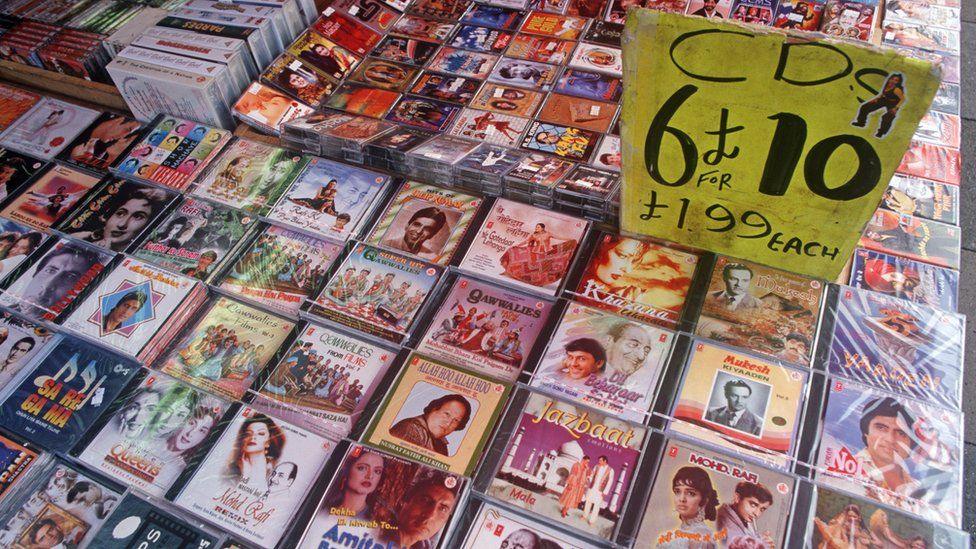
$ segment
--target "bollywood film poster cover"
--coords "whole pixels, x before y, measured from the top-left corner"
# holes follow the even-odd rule
[[[207,167],[209,163],[222,149],[232,136],[230,132],[183,119],[164,115],[127,154],[118,164],[115,170],[118,176],[151,182],[178,190],[183,190]]]
[[[220,288],[267,307],[291,315],[296,315],[305,299],[310,297],[324,283],[326,274],[332,262],[341,253],[341,246],[336,243],[270,224],[243,253],[221,281]]]
[[[777,5],[777,0],[735,0],[730,19],[734,21],[738,21],[760,25],[771,25]]]
[[[605,102],[618,102],[622,96],[623,86],[621,79],[607,74],[578,69],[570,67],[566,69],[555,84],[553,90],[558,93]]]
[[[917,141],[913,141],[895,172],[899,173],[939,181],[952,185],[959,186],[961,180],[962,164],[961,154],[959,150],[943,146]]]
[[[825,284],[821,281],[752,263],[722,256],[716,260],[695,332],[698,335],[731,345],[769,355],[795,364],[810,365],[824,293]]]
[[[417,349],[426,355],[513,383],[518,377],[552,308],[552,304],[539,298],[466,277],[458,277],[438,310]]]
[[[207,456],[195,471],[193,476],[174,501],[179,506],[237,535],[244,536],[252,543],[268,549],[274,548],[336,445],[333,441],[264,414],[245,405],[226,428]]]
[[[45,165],[44,161],[10,150],[0,148],[0,201],[4,200],[26,182]]]
[[[942,310],[956,312],[958,303],[959,272],[953,270],[883,253],[859,248],[855,250],[849,285],[858,288],[880,293],[922,305]]]
[[[201,178],[193,191],[195,195],[260,216],[266,215],[309,161],[307,157],[284,149],[245,139],[237,139],[229,145]]]
[[[293,322],[227,298],[221,297],[216,299],[185,333],[166,359],[157,368],[163,372],[227,399],[232,400],[240,399],[250,387],[257,375],[261,373],[294,327]]]
[[[486,27],[471,25],[460,25],[446,44],[447,46],[489,53],[501,54],[508,46],[513,36],[512,33]]]
[[[216,273],[235,247],[246,238],[255,224],[253,218],[238,210],[203,200],[187,198],[160,223],[141,246],[134,252],[134,256],[172,271],[205,281]]]
[[[881,206],[898,213],[954,224],[958,224],[959,218],[959,188],[945,183],[899,174],[895,174],[891,180],[883,196]]]
[[[466,138],[471,140],[509,147],[516,147],[529,124],[530,120],[526,118],[466,108],[460,112],[448,133],[452,135]]]
[[[340,46],[357,55],[365,56],[382,38],[382,34],[354,19],[346,16],[339,12],[327,9],[320,18],[314,22],[311,28],[324,37],[331,40]]]
[[[116,252],[122,252],[135,242],[173,200],[177,193],[163,188],[128,180],[108,177],[57,227],[59,231],[70,236]]]
[[[515,286],[555,296],[572,261],[580,242],[588,227],[588,222],[574,217],[499,198],[495,203],[460,264],[461,269]]]
[[[854,382],[835,378],[830,383],[822,425],[823,430],[817,457],[818,483],[834,487],[908,512],[930,521],[959,527],[961,523],[962,501],[962,426],[959,414],[936,406],[882,391]]]
[[[472,100],[470,106],[474,108],[497,112],[503,114],[527,117],[532,117],[545,97],[545,93],[491,82],[486,82]]]
[[[522,140],[521,148],[531,151],[537,151],[573,161],[587,163],[596,148],[601,135],[596,132],[579,128],[536,121],[531,125]]]
[[[34,319],[52,321],[78,297],[104,269],[114,254],[67,240],[60,239],[21,274],[0,296],[0,304],[13,311]]]
[[[407,181],[400,187],[366,240],[367,243],[406,253],[440,265],[448,265],[482,203],[482,198],[457,191],[432,185]]]
[[[878,7],[876,0],[864,0],[860,1],[846,0],[828,0],[822,15],[822,21],[820,31],[828,35],[864,41],[870,40],[875,26],[875,20]]]
[[[555,65],[506,57],[502,57],[491,71],[488,80],[504,84],[538,90],[549,90],[555,84],[561,68]]]
[[[684,368],[683,382],[675,399],[670,430],[748,455],[779,468],[787,468],[796,443],[795,438],[805,400],[808,373],[734,350],[702,341],[694,341]]]
[[[954,409],[960,408],[963,382],[963,347],[965,335],[965,317],[874,292],[841,286],[835,313],[835,320],[829,354],[828,368],[831,373],[854,379],[888,391],[899,393]]]
[[[364,83],[375,87],[393,91],[402,91],[411,84],[421,68],[405,65],[378,58],[367,58],[350,77],[348,81]]]
[[[547,519],[584,532],[599,539],[612,539],[631,494],[634,473],[638,466],[647,433],[645,428],[628,423],[610,414],[606,414],[537,393],[530,393],[504,452],[502,461],[487,490],[488,495],[511,505],[529,510]]]
[[[196,286],[197,280],[174,274],[139,260],[127,257],[100,281],[94,291],[86,297],[63,323],[64,327],[115,349],[123,354],[141,356],[142,351],[165,325],[180,322],[173,315]]]
[[[43,472],[25,496],[22,506],[0,528],[0,547],[18,549],[50,547],[61,549],[79,549],[90,545],[105,520],[117,506],[121,497],[115,490],[63,463],[56,462]]]
[[[518,547],[529,548],[590,549],[597,547],[577,537],[557,531],[544,522],[525,517],[505,508],[489,503],[483,503],[467,532],[466,537],[461,547],[465,549],[506,549]]]
[[[410,89],[410,93],[432,98],[461,104],[465,104],[471,101],[480,86],[479,81],[459,76],[451,76],[424,71]]]
[[[607,73],[618,77],[622,77],[622,53],[620,49],[601,45],[581,43],[576,49],[568,64],[573,67]]]
[[[960,247],[961,237],[959,228],[955,226],[899,213],[879,208],[868,222],[860,239],[858,245],[862,247],[954,269],[959,269],[961,257]]]
[[[149,502],[130,493],[125,496],[97,534],[91,546],[106,549],[131,549],[139,547],[166,547],[186,549],[204,549],[217,547],[217,537],[193,524],[163,510]]]
[[[338,82],[330,77],[317,71],[311,66],[287,54],[281,54],[261,75],[262,81],[313,107],[319,107],[336,88]]]
[[[618,104],[591,100],[584,98],[553,93],[549,95],[548,99],[538,114],[539,120],[556,124],[563,124],[600,132],[606,132],[615,118],[618,108]]]
[[[408,458],[439,470],[461,475],[470,476],[479,461],[509,394],[512,385],[496,381],[491,378],[441,363],[418,354],[412,354],[407,360],[362,437],[363,442],[397,455]]]
[[[42,97],[34,93],[15,87],[4,84],[0,86],[0,133],[7,128],[15,121],[31,109]]]
[[[314,156],[269,214],[269,219],[342,242],[356,232],[384,187],[391,178],[387,175]]]
[[[781,0],[776,8],[776,13],[772,25],[778,28],[809,31],[815,31],[819,29],[825,4],[825,0]]]
[[[288,47],[287,52],[295,58],[302,60],[326,75],[338,80],[342,79],[359,62],[359,58],[335,43],[321,36],[312,30],[308,30],[300,36]]]
[[[10,220],[0,217],[0,279],[10,274],[41,244],[48,238],[45,234],[32,228]]]
[[[76,166],[101,171],[107,170],[128,148],[140,135],[143,129],[143,124],[136,120],[120,114],[109,112],[104,112],[86,129],[77,136],[59,155],[59,159]]]
[[[7,430],[32,441],[51,451],[67,451],[88,429],[130,381],[139,369],[137,365],[98,347],[73,339],[65,338],[49,349],[46,355],[36,361],[32,371],[11,388],[0,408],[0,419]]]
[[[337,439],[348,435],[389,367],[396,357],[396,353],[372,343],[314,324],[308,324],[257,393],[253,405],[302,428]]]
[[[183,384],[171,378],[153,372],[148,374],[138,387],[119,397],[113,405],[113,409],[93,438],[77,456],[80,461],[116,480],[137,488],[150,495],[162,497],[187,466],[188,462],[218,423],[227,409],[228,403],[203,391]]]
[[[540,36],[525,34],[517,34],[512,41],[506,52],[507,57],[554,64],[565,64],[570,57],[576,44],[574,41],[562,40]]]
[[[34,358],[46,350],[46,346],[54,342],[54,334],[46,328],[23,319],[6,312],[0,312],[0,393],[4,390]]]
[[[2,216],[45,232],[61,220],[98,182],[99,178],[65,165],[54,164],[36,178],[26,189],[22,191],[0,212]]]
[[[2,501],[6,494],[16,487],[29,471],[33,471],[40,455],[36,449],[29,448],[0,434],[0,501]]]
[[[637,537],[651,546],[662,547],[681,546],[682,542],[698,543],[701,547],[750,547],[775,549],[787,547],[787,530],[791,517],[796,481],[790,475],[760,467],[736,457],[727,455],[681,440],[671,439],[666,444]]]
[[[441,267],[414,258],[359,243],[350,253],[314,302],[310,312],[323,318],[393,342],[401,342],[411,328],[416,317],[441,274]]]
[[[45,160],[52,160],[59,153],[102,113],[98,111],[48,97],[44,97],[26,113],[11,124],[0,137],[0,145]]]
[[[856,543],[864,545],[870,540],[878,546],[928,548],[966,547],[968,543],[968,534],[931,521],[921,519],[882,505],[828,487],[818,486],[816,497],[816,504],[811,523],[807,528],[807,539],[816,547],[850,547]]]
[[[583,404],[606,412],[629,421],[644,423],[653,403],[659,378],[667,363],[675,336],[672,332],[571,302],[567,307],[535,371],[530,385],[542,388]]]
[[[440,46],[435,42],[430,42],[395,36],[386,36],[373,52],[374,56],[393,61],[412,64],[416,66],[424,66]]]
[[[362,547],[417,548],[431,548],[438,547],[462,497],[467,482],[464,478],[352,443],[324,494],[298,547],[302,549],[319,549],[344,546],[351,540]]]

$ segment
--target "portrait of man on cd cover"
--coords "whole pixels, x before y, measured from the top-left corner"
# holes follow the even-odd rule
[[[454,393],[450,393],[430,401],[423,409],[421,414],[417,416],[407,417],[396,422],[390,429],[390,434],[395,437],[428,449],[445,456],[453,455],[456,449],[449,449],[450,442],[447,437],[456,432],[464,432],[467,426],[473,411],[472,406],[468,399],[461,395]],[[410,408],[409,399],[403,408]],[[408,410],[402,409],[400,414],[404,414]]]
[[[725,286],[724,290],[715,291],[708,294],[706,299],[711,305],[723,308],[729,311],[762,308],[764,302],[749,293],[753,276],[752,270],[746,265],[739,263],[727,263],[722,270],[722,278]]]
[[[454,225],[460,216],[460,212],[433,205],[428,205],[418,209],[404,208],[399,212],[384,236],[381,244],[390,248],[404,251],[422,258],[434,258],[442,249]]]
[[[761,436],[763,421],[770,391],[769,386],[745,379],[723,372],[718,372],[714,382],[704,420],[713,423],[724,426],[757,437]]]

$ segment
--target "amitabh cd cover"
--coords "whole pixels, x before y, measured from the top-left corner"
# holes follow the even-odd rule
[[[96,533],[119,502],[121,494],[65,464],[56,462],[43,472],[44,476],[37,478],[21,508],[12,515],[0,530],[0,547],[21,549],[49,547],[53,548],[76,549],[91,545]]]
[[[387,175],[316,157],[312,158],[305,170],[300,174],[269,215],[269,218],[302,229],[343,241],[354,233],[370,210],[379,193],[390,179]]]
[[[334,475],[299,545],[300,549],[316,549],[345,546],[352,540],[361,547],[418,548],[433,548],[438,546],[462,496],[466,482],[464,478],[352,443]]]
[[[231,138],[230,132],[172,116],[164,116],[148,132],[144,138],[137,143],[119,163],[116,172],[121,176],[155,183],[178,190],[183,190],[196,178]]]
[[[487,549],[534,548],[587,549],[593,546],[584,541],[556,530],[544,522],[521,516],[506,508],[488,503],[482,503],[481,507],[468,530],[461,549]]]
[[[421,183],[406,181],[393,198],[370,234],[367,243],[407,253],[439,265],[448,264],[471,223],[482,202],[481,198],[454,190]]]
[[[296,315],[305,299],[310,297],[324,283],[326,274],[332,262],[341,253],[341,246],[332,242],[270,224],[244,252],[219,284],[221,288],[254,302],[287,314]]]
[[[0,304],[33,319],[52,321],[80,295],[102,271],[115,254],[89,247],[64,239],[59,239],[55,244],[23,272],[0,296]]]
[[[46,160],[51,160],[61,152],[64,148],[99,116],[101,112],[48,97],[44,97],[29,111],[12,123],[4,132],[0,141],[0,145]]]
[[[143,126],[139,121],[120,114],[109,112],[104,112],[85,130],[74,139],[59,155],[59,159],[79,167],[102,171],[107,170],[128,148],[142,132]]]
[[[0,280],[11,273],[48,238],[44,233],[16,222],[0,217]]]
[[[103,424],[82,452],[76,455],[80,461],[116,480],[137,488],[153,496],[162,497],[186,467],[190,459],[219,422],[227,408],[227,403],[207,393],[156,373],[149,373],[139,386],[116,400],[111,415],[102,419]]]
[[[672,327],[678,324],[698,262],[698,255],[652,242],[613,234],[605,234],[600,240],[574,292],[578,300],[637,320]]]
[[[216,273],[233,250],[244,241],[254,225],[254,219],[239,210],[201,200],[187,198],[160,223],[141,246],[133,253],[135,257],[196,279],[206,281]]]
[[[963,385],[963,350],[965,335],[965,317],[870,291],[841,286],[835,313],[835,322],[829,349],[828,369],[831,373],[848,377],[887,390],[956,409],[960,408]]]
[[[165,373],[231,400],[236,400],[242,397],[294,327],[294,322],[224,297],[215,300],[201,317],[195,321],[159,368]]]
[[[863,497],[906,511],[928,520],[960,527],[962,514],[962,426],[959,414],[918,401],[875,389],[850,381],[834,379],[828,391],[817,463],[819,473],[818,483],[833,486]]]
[[[307,163],[308,158],[287,150],[244,139],[238,139],[229,144],[198,182],[193,194],[261,216],[266,215]]]
[[[544,388],[591,407],[599,409],[630,421],[643,423],[653,403],[659,378],[669,357],[674,338],[672,332],[570,302],[567,307],[532,378],[531,385]]]
[[[64,327],[89,337],[115,349],[119,352],[133,356],[141,356],[143,350],[167,324],[178,323],[179,319],[173,318],[174,312],[178,310],[198,282],[193,279],[173,274],[141,261],[126,257],[115,269],[101,280],[93,292],[88,295],[63,323]]]
[[[795,446],[795,434],[799,425],[806,393],[807,372],[793,369],[777,363],[697,340],[686,362],[683,381],[675,400],[670,429],[739,452],[750,455],[779,467],[787,467]]]
[[[825,286],[821,281],[752,263],[721,256],[716,261],[696,328],[695,334],[721,342],[772,356],[788,362],[809,366],[811,360]]]
[[[141,236],[144,232],[173,200],[177,193],[157,187],[132,181],[112,178],[106,178],[74,212],[59,225],[58,230],[73,237],[116,252],[122,252]]]
[[[0,311],[0,391],[7,387],[10,382],[18,375],[22,368],[31,363],[35,356],[41,353],[49,343],[53,340],[54,334],[47,329],[6,312]]]
[[[571,216],[504,199],[498,199],[458,267],[479,275],[538,292],[555,295],[574,257],[580,242],[588,227],[588,222]]]
[[[958,304],[959,272],[950,269],[880,252],[857,248],[855,252],[849,283],[851,286],[880,293],[926,306],[949,311],[957,311]]]
[[[275,546],[289,524],[334,448],[334,442],[282,421],[272,418],[245,406],[228,425],[205,459],[194,472],[193,476],[174,501],[179,506],[222,527],[230,532],[247,538],[250,542],[269,549]]]
[[[536,297],[466,277],[457,277],[449,293],[445,296],[425,335],[418,345],[417,350],[435,358],[511,382],[517,379],[552,308],[552,303]]]
[[[30,374],[19,379],[19,385],[12,387],[0,409],[0,418],[5,428],[15,434],[31,440],[51,451],[66,451],[80,438],[130,381],[139,370],[138,365],[93,345],[73,339],[62,339],[44,356],[37,361]]]
[[[414,353],[405,364],[362,438],[364,442],[435,468],[461,475],[470,475],[479,461],[510,390],[510,384],[497,382],[487,377],[440,363]]]
[[[647,434],[645,428],[630,424],[610,414],[605,414],[536,393],[531,393],[515,426],[501,464],[488,488],[488,495],[514,506],[527,509],[544,517],[603,539],[612,539],[631,493],[632,484]]]
[[[410,329],[417,314],[437,282],[441,273],[441,267],[409,257],[360,243],[349,254],[314,302],[309,312],[324,318],[394,342],[401,341]]]
[[[0,201],[4,200],[32,177],[42,168],[46,165],[46,162],[15,151],[0,148]]]
[[[164,547],[184,549],[206,549],[217,546],[217,539],[215,535],[190,522],[165,511],[147,501],[129,493],[121,501],[94,538],[91,546],[103,549],[129,549],[153,547]]]
[[[341,439],[349,433],[394,359],[397,353],[372,343],[349,336],[329,328],[308,324],[259,390],[253,405],[301,427],[325,436]]]
[[[3,210],[0,215],[45,232],[63,218],[98,182],[99,178],[68,166],[54,164],[45,172],[34,180],[29,187],[19,193]]]
[[[702,547],[750,547],[774,549],[787,547],[786,531],[791,519],[795,480],[787,474],[763,468],[737,458],[686,442],[672,439],[666,444],[637,537],[650,545],[656,542],[657,547],[680,546],[682,541],[698,542]]]

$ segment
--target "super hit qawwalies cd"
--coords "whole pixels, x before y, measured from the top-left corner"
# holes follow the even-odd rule
[[[606,414],[537,393],[530,393],[501,458],[502,462],[487,489],[488,495],[515,506],[527,509],[537,514],[600,539],[612,540],[631,494],[635,471],[639,463],[647,434],[646,429]]]
[[[510,389],[510,384],[497,382],[487,377],[437,362],[414,353],[408,359],[362,438],[364,442],[392,453],[406,457],[438,469],[462,475],[470,475],[476,465],[494,427]]]

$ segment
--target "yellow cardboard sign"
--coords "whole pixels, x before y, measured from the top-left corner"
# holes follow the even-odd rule
[[[844,266],[864,226],[875,209],[920,120],[928,109],[940,83],[937,69],[927,62],[905,58],[890,50],[770,29],[639,9],[629,11],[624,38],[624,97],[622,115],[623,184],[621,202],[621,232],[654,236],[822,278],[834,279]]]

